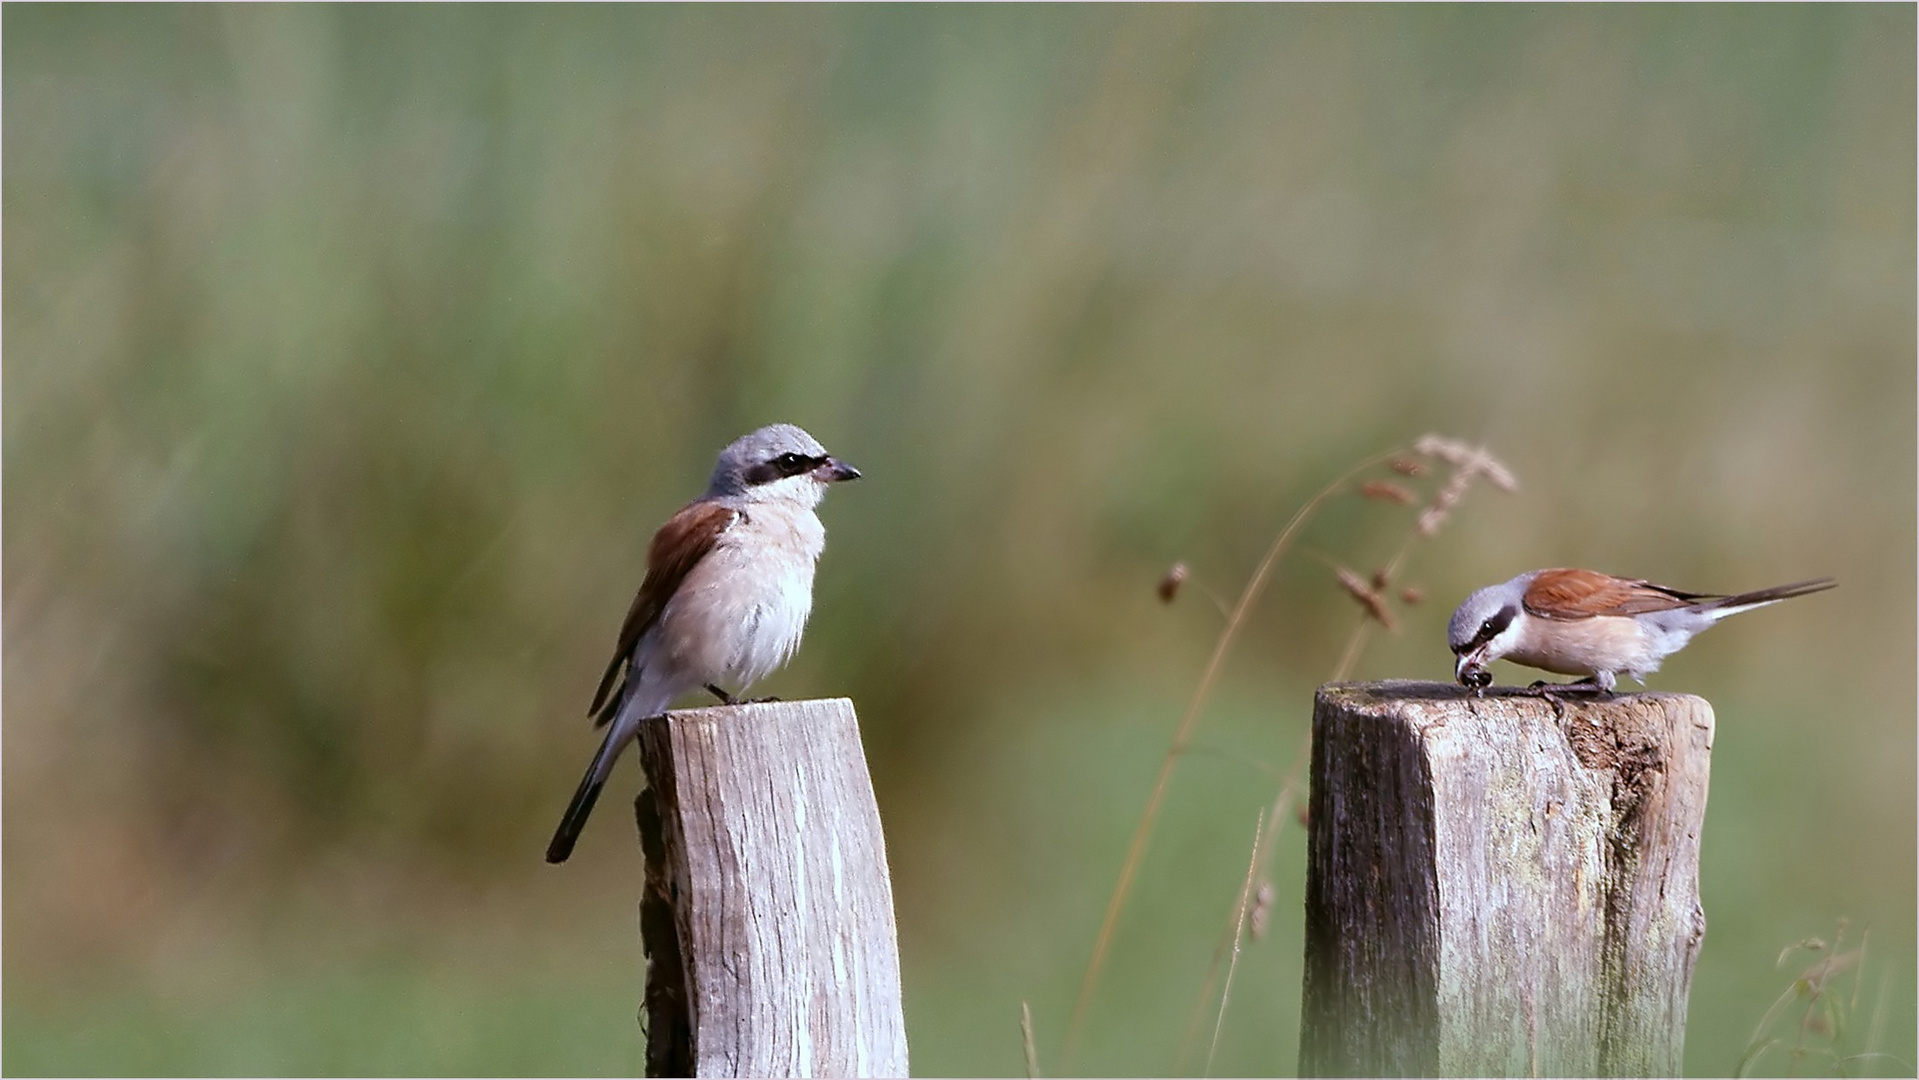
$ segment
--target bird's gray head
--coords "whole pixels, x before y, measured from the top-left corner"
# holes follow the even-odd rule
[[[720,453],[709,482],[707,497],[727,496],[752,500],[792,499],[810,506],[818,504],[826,484],[859,478],[860,471],[831,457],[816,439],[796,425],[782,423],[765,426],[735,440]]]
[[[1510,652],[1517,634],[1516,624],[1519,619],[1526,585],[1530,575],[1523,575],[1510,581],[1480,589],[1468,596],[1454,612],[1448,627],[1449,647],[1456,657],[1456,676],[1460,682],[1473,686],[1484,686],[1492,680],[1485,666]]]

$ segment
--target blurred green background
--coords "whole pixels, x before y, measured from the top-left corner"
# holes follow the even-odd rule
[[[1444,618],[1466,590],[1534,566],[1579,565],[1727,592],[1831,573],[1842,588],[1716,629],[1653,679],[1710,698],[1720,716],[1702,869],[1709,928],[1692,992],[1688,1071],[1727,1074],[1801,962],[1777,957],[1801,938],[1871,935],[1842,1052],[1893,1052],[1849,1070],[1911,1073],[1915,1035],[1915,26],[1912,6],[1641,7],[433,7],[8,5],[4,13],[4,1066],[9,1073],[611,1073],[641,1068],[630,764],[570,865],[545,867],[539,852],[593,745],[583,713],[658,523],[700,489],[718,447],[761,422],[795,420],[868,474],[823,506],[830,533],[807,647],[762,692],[855,698],[889,835],[916,1072],[1019,1073],[1022,999],[1050,1071],[1131,829],[1221,620],[1199,587],[1162,608],[1152,585],[1175,559],[1230,598],[1288,515],[1349,463],[1433,429],[1488,444],[1521,478],[1517,495],[1476,489],[1405,574],[1430,597],[1367,647],[1358,677],[1447,677]],[[1128,1074],[1199,1068],[1174,1056],[1243,874],[1249,840],[1358,615],[1326,561],[1368,570],[1399,549],[1414,511],[1343,499],[1313,522],[1255,615],[1177,776],[1072,1067]],[[1271,932],[1242,955],[1214,1071],[1287,1074],[1296,1062],[1303,846],[1296,822],[1281,821]]]

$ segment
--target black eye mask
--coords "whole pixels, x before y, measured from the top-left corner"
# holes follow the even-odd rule
[[[749,485],[756,486],[807,473],[825,463],[828,459],[822,456],[812,456],[788,452],[752,467],[745,472],[744,478]]]
[[[1518,612],[1510,605],[1502,608],[1482,624],[1468,647],[1476,647],[1489,641],[1509,627]]]

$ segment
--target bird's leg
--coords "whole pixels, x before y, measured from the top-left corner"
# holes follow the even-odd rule
[[[728,693],[715,684],[707,684],[704,688],[719,699],[723,705],[732,706],[771,703],[781,701],[778,697],[764,697],[748,699],[739,698]]]
[[[1559,694],[1566,684],[1560,684],[1539,680],[1518,691],[1521,695],[1533,697],[1546,701],[1552,707],[1556,720],[1564,720],[1564,705]]]
[[[1542,680],[1533,682],[1525,691],[1534,696],[1550,696],[1563,693],[1580,694],[1607,695],[1612,692],[1612,687],[1596,677],[1589,676],[1582,679],[1565,683],[1553,683]]]
[[[1542,698],[1552,705],[1556,719],[1563,721],[1565,716],[1562,697],[1579,696],[1600,700],[1610,698],[1612,690],[1605,679],[1590,676],[1583,679],[1566,683],[1550,683],[1543,680],[1535,682],[1521,692],[1531,696]],[[1593,723],[1598,724],[1599,720],[1594,716]]]

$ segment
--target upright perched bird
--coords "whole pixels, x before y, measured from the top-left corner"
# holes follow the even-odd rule
[[[798,647],[810,612],[815,564],[824,546],[824,529],[815,512],[828,484],[860,477],[856,469],[831,457],[811,435],[793,424],[772,424],[735,440],[720,453],[705,493],[666,521],[651,541],[646,574],[623,624],[616,649],[588,710],[598,726],[611,724],[546,852],[549,864],[566,860],[617,758],[646,719],[661,714],[680,695],[704,687],[728,705],[745,689],[786,662]]]
[[[1661,660],[1684,647],[1696,633],[1731,615],[1833,587],[1837,582],[1824,578],[1729,596],[1685,592],[1641,580],[1621,578],[1583,569],[1563,568],[1531,571],[1472,593],[1453,613],[1448,632],[1457,681],[1480,690],[1493,681],[1487,665],[1498,658],[1559,674],[1585,676],[1578,682],[1611,692],[1621,672],[1639,681],[1659,668]]]

